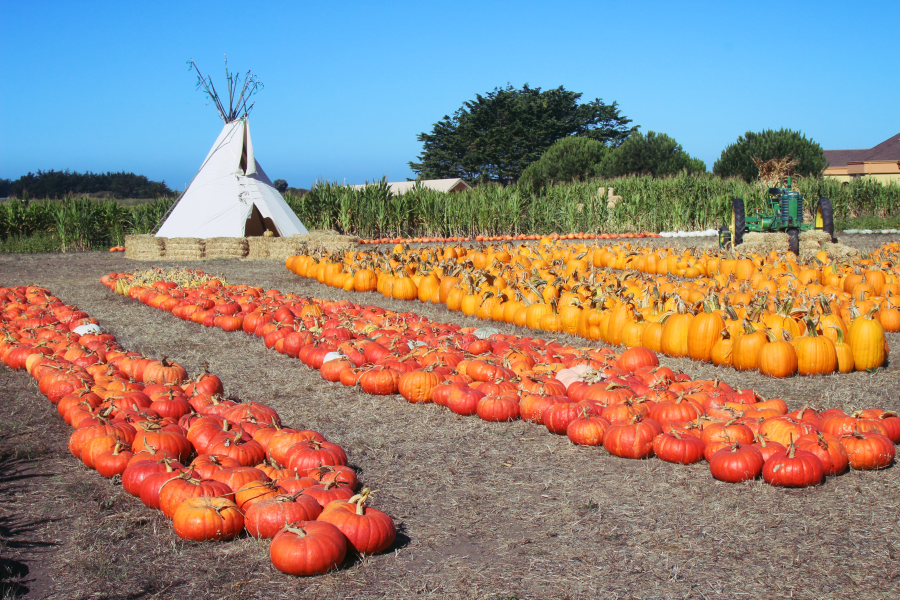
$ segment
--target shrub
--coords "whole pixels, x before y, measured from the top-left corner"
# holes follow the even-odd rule
[[[749,183],[758,179],[758,170],[752,159],[755,157],[765,161],[790,155],[800,162],[794,172],[806,177],[818,177],[827,165],[821,146],[798,131],[781,129],[777,130],[765,130],[759,133],[747,132],[724,150],[712,169],[715,174],[724,177],[739,176]]]
[[[585,137],[577,136],[569,136],[556,141],[539,159],[528,166],[523,173],[519,183],[530,185],[535,189],[539,189],[552,182],[567,182],[584,180],[594,175],[601,162],[608,152],[608,147],[602,142]]]
[[[650,175],[655,177],[675,174],[682,171],[690,173],[701,173],[706,171],[706,166],[703,161],[690,156],[677,141],[665,134],[649,131],[646,135],[636,132],[620,146],[612,151],[604,158],[599,170],[604,177],[616,177],[628,175]]]

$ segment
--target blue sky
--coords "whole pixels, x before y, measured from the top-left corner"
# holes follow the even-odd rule
[[[897,2],[529,2],[228,2],[19,2],[0,0],[2,90],[0,101],[0,177],[14,179],[31,170],[133,171],[183,190],[222,127],[215,110],[194,87],[194,78],[184,62],[192,58],[223,87],[223,53],[234,70],[252,69],[266,85],[250,118],[257,158],[272,179],[283,178],[295,187],[308,187],[318,178],[359,183],[386,175],[392,181],[413,176],[407,165],[422,149],[415,136],[472,97],[506,84],[564,88],[613,102],[643,130],[668,133],[710,168],[723,149],[744,132],[784,127],[802,131],[828,149],[870,147],[900,131],[900,7]]]

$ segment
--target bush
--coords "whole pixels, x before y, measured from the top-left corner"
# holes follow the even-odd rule
[[[519,183],[530,185],[535,189],[541,188],[552,182],[566,182],[579,181],[593,176],[608,151],[608,147],[602,142],[585,137],[571,136],[558,140],[536,161],[531,164],[525,169]]]
[[[805,177],[819,177],[826,166],[822,147],[801,133],[785,129],[767,130],[757,133],[748,131],[725,149],[713,167],[713,172],[722,177],[739,176],[749,183],[758,179],[758,169],[753,161],[753,157],[766,161],[775,158],[781,158],[790,155],[800,162],[794,172]]]
[[[704,173],[707,167],[703,161],[690,156],[677,141],[665,134],[649,131],[646,135],[636,132],[619,147],[608,153],[599,168],[599,174],[605,177],[616,177],[628,175],[650,175],[656,177],[670,175],[683,171],[690,173]]]

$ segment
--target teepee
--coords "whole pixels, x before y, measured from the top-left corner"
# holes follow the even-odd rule
[[[210,79],[204,79],[198,70],[198,87],[203,87],[216,106],[225,125],[190,184],[164,219],[156,234],[160,237],[191,237],[198,238],[260,236],[268,231],[277,236],[287,236],[309,232],[273,185],[255,158],[247,116],[254,105],[247,106],[247,101],[262,84],[248,72],[239,95],[235,95],[240,78],[228,73],[227,69],[229,100],[228,111],[222,104]]]

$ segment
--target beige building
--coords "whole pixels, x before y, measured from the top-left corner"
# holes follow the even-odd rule
[[[834,177],[841,181],[849,181],[853,179],[862,177],[871,178],[884,183],[893,182],[900,183],[900,133],[869,149],[841,150],[825,150],[824,155],[828,164],[822,175],[828,177]]]
[[[472,188],[465,181],[460,178],[449,178],[447,179],[421,180],[419,181],[389,182],[388,185],[392,193],[396,195],[402,194],[407,191],[412,190],[417,183],[426,188],[444,192],[460,192]],[[355,189],[361,189],[367,186],[364,184],[349,186]]]

